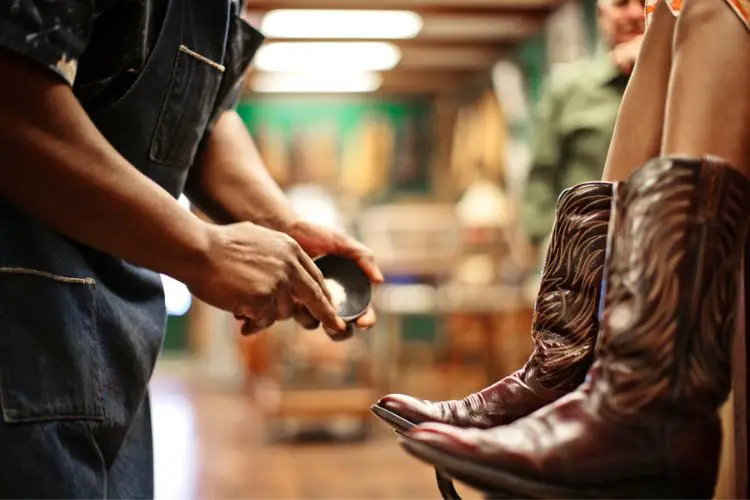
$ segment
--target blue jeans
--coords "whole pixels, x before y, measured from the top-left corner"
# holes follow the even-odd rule
[[[163,339],[163,296],[159,293],[143,293],[141,302],[118,300],[116,291],[83,266],[69,266],[69,262],[48,264],[47,268],[63,269],[64,275],[27,267],[0,266],[0,498],[153,498],[152,433],[147,385]]]
[[[101,498],[144,499],[153,498],[153,454],[149,400],[147,396],[143,401],[121,446],[110,463],[104,458],[114,430],[100,422],[81,420],[61,420],[42,422],[8,424],[0,420],[0,498]]]

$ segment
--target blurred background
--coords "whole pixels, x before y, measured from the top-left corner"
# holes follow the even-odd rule
[[[526,185],[534,159],[535,118],[551,74],[577,61],[593,58],[600,48],[596,0],[247,0],[246,19],[268,37],[256,56],[239,109],[267,166],[302,216],[352,232],[373,250],[387,279],[374,295],[378,326],[343,343],[332,343],[322,331],[305,331],[285,322],[249,339],[241,336],[235,318],[198,301],[179,283],[164,277],[170,314],[164,353],[152,384],[155,431],[157,499],[238,498],[439,498],[431,470],[402,452],[393,434],[367,411],[380,396],[396,391],[428,399],[462,398],[520,367],[530,352],[529,330],[544,243],[530,236],[521,214],[529,200]],[[582,154],[601,169],[614,118],[612,113],[602,126],[588,124],[586,116],[563,123],[580,145],[598,138],[603,147]],[[463,489],[464,498],[481,498],[478,493]]]

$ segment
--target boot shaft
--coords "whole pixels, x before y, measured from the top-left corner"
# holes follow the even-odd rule
[[[532,336],[534,351],[525,369],[526,379],[552,390],[572,390],[580,383],[589,367],[593,354],[593,348],[599,327],[598,307],[612,199],[612,184],[605,182],[587,182],[565,190],[558,198],[555,221],[544,266],[532,324]]]
[[[726,399],[731,383],[730,363],[737,289],[750,203],[750,182],[740,173],[718,159],[663,158],[651,161],[615,190],[616,208],[613,215],[611,246],[606,267],[607,292],[600,349],[600,389],[606,387],[608,405],[622,413],[629,413],[651,405],[671,405],[679,401],[679,409],[687,411],[715,411]]]

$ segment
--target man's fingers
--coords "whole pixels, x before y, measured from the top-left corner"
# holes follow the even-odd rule
[[[290,284],[285,284],[280,286],[275,299],[276,319],[278,321],[287,319],[293,317],[295,311],[295,307]]]
[[[368,253],[369,254],[360,254],[355,257],[356,260],[359,265],[372,282],[378,284],[384,282],[384,277],[381,271],[375,262],[374,256]]]
[[[266,329],[275,323],[277,319],[276,310],[276,298],[266,303],[266,305],[259,310],[255,311],[241,309],[234,313],[235,318],[243,320],[243,325],[241,331],[242,335],[249,335],[254,334]]]
[[[352,324],[347,324],[345,331],[338,331],[334,330],[324,327],[324,332],[328,335],[330,339],[337,342],[347,340],[353,336],[354,329]]]
[[[368,310],[360,317],[354,322],[358,329],[367,330],[371,328],[375,325],[377,320],[375,311],[372,307],[368,307]]]
[[[382,283],[384,279],[383,275],[376,263],[374,257],[368,248],[356,240],[344,234],[338,234],[336,244],[336,253],[342,256],[350,258],[355,260],[367,275],[373,283]]]
[[[245,318],[242,326],[241,333],[247,336],[255,334],[267,329],[275,322],[275,318],[271,315],[266,315],[261,317],[255,318]]]
[[[293,316],[295,321],[304,328],[308,330],[315,330],[320,326],[320,322],[301,304],[296,304],[295,307]]]
[[[303,268],[318,284],[329,301],[333,301],[331,295],[325,283],[325,279],[321,271],[307,253],[300,247],[298,247],[298,259]]]
[[[337,331],[344,332],[347,327],[346,323],[338,316],[333,306],[324,291],[324,286],[322,286],[311,277],[300,264],[298,269],[293,277],[292,288],[294,295],[310,312],[315,317],[325,326]]]

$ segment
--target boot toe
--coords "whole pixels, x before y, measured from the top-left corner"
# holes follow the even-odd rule
[[[391,394],[385,396],[378,401],[376,405],[414,424],[419,424],[425,422],[433,421],[436,417],[432,413],[430,403],[426,401],[402,394]]]
[[[477,429],[465,429],[445,424],[435,423],[427,423],[418,426],[409,431],[406,435],[407,438],[456,455],[469,455],[477,451],[477,446],[472,437]]]

